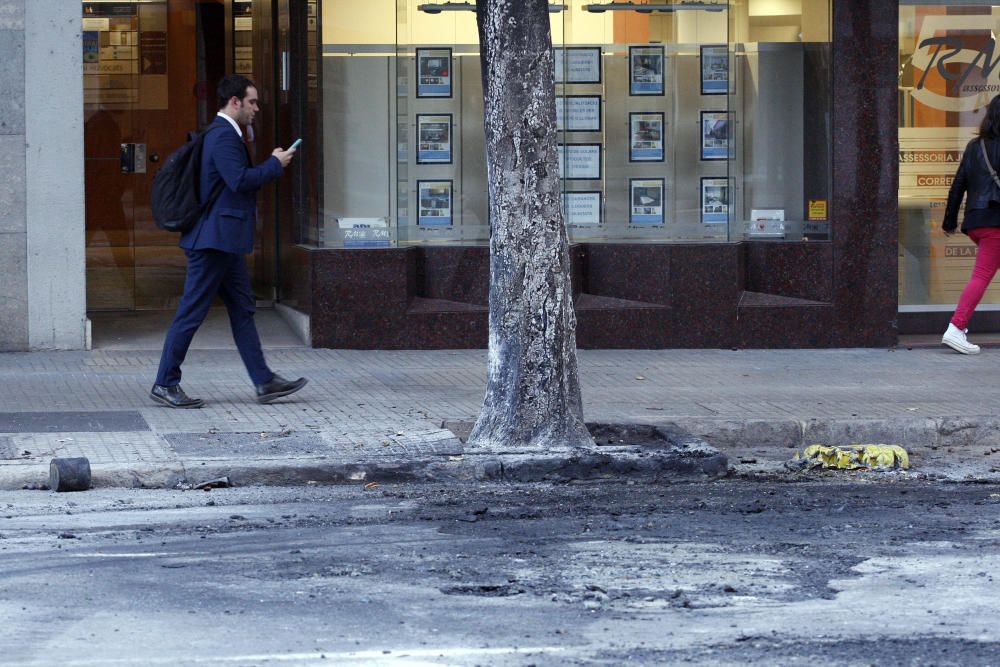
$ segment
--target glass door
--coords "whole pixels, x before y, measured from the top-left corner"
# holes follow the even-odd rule
[[[139,96],[139,64],[138,59],[139,5],[135,3],[110,3],[84,2],[82,8],[82,33],[84,84],[87,292],[87,310],[131,310],[135,308],[135,254],[134,232],[136,185],[146,167],[142,147],[138,156],[133,142],[133,111]]]
[[[163,161],[197,131],[212,122],[217,110],[215,87],[218,80],[236,67],[245,69],[249,48],[234,36],[252,23],[250,3],[213,0],[135,0],[110,2],[86,1],[82,3],[85,125],[87,300],[88,311],[174,309],[183,291],[186,261],[176,234],[158,230],[153,221],[150,206],[152,180]]]

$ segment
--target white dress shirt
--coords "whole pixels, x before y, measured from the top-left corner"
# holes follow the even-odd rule
[[[232,126],[236,131],[242,140],[243,134],[242,130],[239,125],[236,121],[226,114],[220,111],[216,115],[227,120]]]

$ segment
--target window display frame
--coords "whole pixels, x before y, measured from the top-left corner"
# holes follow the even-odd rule
[[[666,222],[666,190],[664,178],[630,178],[629,182],[628,195],[629,225],[640,227],[653,227],[664,226]],[[659,221],[636,220],[634,198],[636,193],[637,183],[658,183],[659,189],[659,203],[658,207],[644,207],[647,208],[659,208]],[[641,215],[657,215],[655,214],[638,214]]]
[[[628,161],[631,163],[661,163],[665,162],[665,131],[666,127],[665,112],[661,111],[633,111],[628,113],[629,133],[629,154]],[[658,157],[641,157],[636,155],[636,130],[634,124],[637,116],[655,116],[659,118],[660,130],[659,145],[658,149],[659,151]]]
[[[423,113],[416,115],[416,164],[421,165],[452,165],[454,160],[454,117],[452,113]],[[421,145],[422,141],[421,134],[421,120],[429,118],[447,118],[448,133],[447,148],[447,160],[435,159],[421,159]]]
[[[454,214],[454,179],[422,179],[416,181],[416,227],[424,229],[440,229],[453,228],[455,225]],[[420,222],[424,218],[421,214],[422,204],[421,206],[422,191],[425,186],[429,186],[432,184],[447,184],[448,202],[448,223],[428,223]]]
[[[728,224],[731,207],[730,200],[730,185],[728,177],[705,176],[700,178],[700,223],[706,225],[711,225]],[[722,219],[714,220],[706,220],[706,187],[712,185],[721,186],[726,190],[725,208]],[[713,211],[712,215],[716,215]]]
[[[576,132],[585,133],[599,133],[603,131],[603,118],[604,104],[601,94],[568,94],[556,96],[557,122],[556,131],[561,132],[572,133]],[[596,99],[597,103],[596,126],[581,127],[572,128],[568,126],[568,115],[569,107],[568,100],[573,99]],[[563,122],[561,127],[559,124],[559,109],[562,109],[562,113]]]
[[[415,75],[416,97],[422,99],[451,99],[453,96],[453,82],[454,64],[453,49],[450,47],[425,47],[415,49]],[[430,84],[421,84],[421,62],[422,58],[430,58],[435,56],[425,55],[432,52],[447,52],[448,65],[447,88],[447,94],[434,93],[426,91],[422,92],[422,87]]]
[[[710,96],[727,95],[729,91],[729,49],[728,45],[722,44],[706,44],[700,46],[699,53],[699,59],[700,81],[701,87],[700,94],[704,96]],[[721,50],[724,54],[726,58],[726,75],[721,89],[712,89],[706,86],[707,83],[717,81],[714,79],[706,78],[706,51],[715,50],[716,51]]]
[[[732,134],[731,121],[729,112],[725,110],[701,110],[699,114],[700,160],[708,162],[713,161],[717,161],[721,162],[729,160],[731,156],[731,142]],[[717,120],[725,119],[726,123],[726,134],[725,153],[721,155],[708,154],[708,150],[714,150],[714,147],[707,146],[706,141],[705,123],[706,117],[715,116]]]
[[[660,96],[665,96],[666,62],[665,49],[663,45],[629,45],[628,53],[629,96],[635,97]],[[647,52],[658,57],[659,63],[659,81],[649,82],[637,81],[635,69],[635,58],[642,52]],[[636,86],[649,85],[655,86],[650,90],[642,90]]]
[[[603,209],[604,197],[604,193],[599,190],[563,190],[563,214],[565,222],[569,226],[579,228],[593,228],[602,226],[604,223],[604,213]],[[580,195],[597,196],[597,208],[598,220],[596,223],[588,222],[576,222],[572,221],[569,215],[569,208],[566,204],[568,199],[572,196],[582,196]]]
[[[565,161],[568,147],[582,147],[597,148],[597,161],[596,159],[597,172],[597,176],[566,176],[568,166],[564,162],[560,171],[560,178],[564,181],[603,181],[603,159],[604,145],[598,142],[583,142],[579,143],[559,143],[557,144],[560,157]]]
[[[554,63],[562,63],[563,75],[562,79],[555,75],[555,84],[560,85],[591,84],[601,84],[603,79],[602,47],[580,46],[564,46],[562,47],[554,47],[553,51]],[[566,74],[566,65],[569,65],[569,59],[568,52],[596,52],[597,74],[597,79],[567,79]],[[565,58],[558,57],[562,53],[567,54]]]

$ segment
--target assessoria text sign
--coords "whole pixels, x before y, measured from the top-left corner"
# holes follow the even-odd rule
[[[962,159],[962,152],[950,150],[901,150],[899,153],[899,160],[902,163],[915,164],[957,164]]]

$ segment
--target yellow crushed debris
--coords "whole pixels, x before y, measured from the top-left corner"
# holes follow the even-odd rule
[[[849,470],[865,468],[880,470],[909,468],[909,458],[906,450],[897,445],[873,444],[853,444],[842,446],[829,446],[815,443],[805,448],[801,453],[797,452],[793,460],[803,467],[810,468],[822,467]]]

